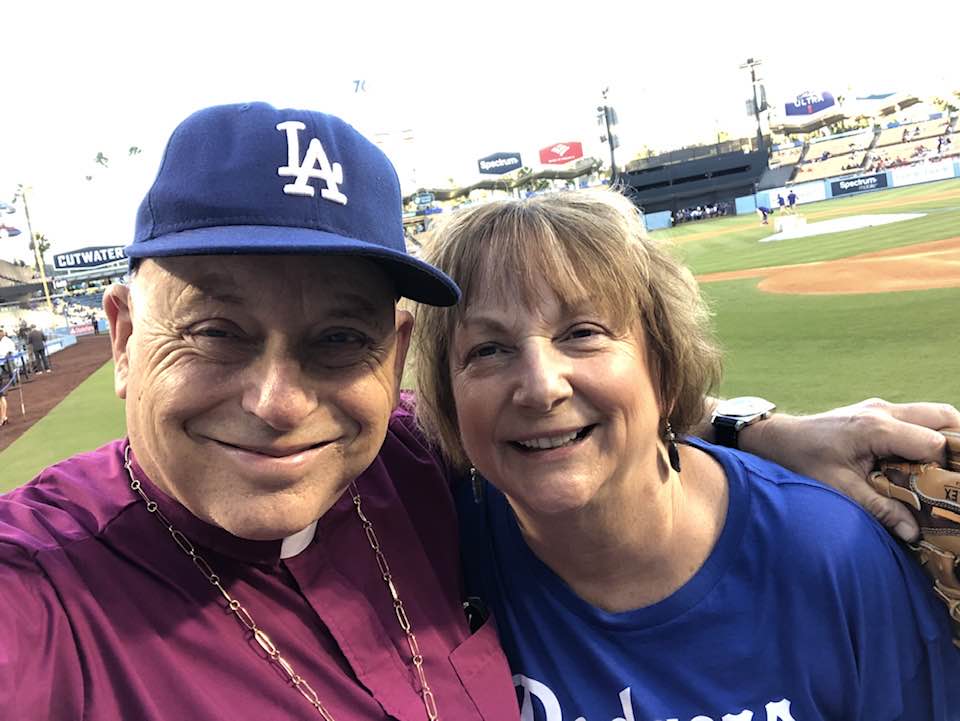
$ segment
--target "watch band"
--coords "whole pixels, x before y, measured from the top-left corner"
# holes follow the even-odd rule
[[[739,420],[727,417],[716,417],[713,421],[715,441],[717,445],[739,450],[739,436],[740,424]]]

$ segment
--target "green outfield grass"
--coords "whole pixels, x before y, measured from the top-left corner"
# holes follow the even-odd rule
[[[108,362],[79,386],[49,413],[0,454],[0,491],[8,490],[30,479],[46,466],[78,452],[93,449],[112,439],[122,436],[125,428],[122,401],[114,395],[112,362]]]
[[[960,288],[856,295],[786,295],[758,292],[756,279],[703,284],[701,288],[714,310],[717,335],[725,351],[725,372],[721,395],[761,394],[777,400],[782,408],[796,412],[820,410],[877,395],[893,400],[938,400],[960,405],[960,345],[955,332],[955,313],[960,307]],[[804,205],[800,210],[811,222],[853,214],[915,212],[928,213],[924,218],[861,230],[763,244],[756,241],[772,231],[753,218],[729,218],[705,224],[692,224],[660,233],[677,241],[677,251],[696,274],[835,259],[890,248],[960,236],[960,179]]]
[[[943,289],[898,293],[831,296],[769,294],[757,290],[755,279],[705,284],[702,288],[716,314],[715,327],[725,353],[722,396],[759,395],[776,400],[781,408],[795,413],[822,410],[878,395],[892,401],[937,400],[960,406],[960,341],[950,329],[956,326],[956,312],[960,305],[960,289]]]

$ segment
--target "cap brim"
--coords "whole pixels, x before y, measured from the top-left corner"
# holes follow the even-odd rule
[[[460,297],[460,290],[454,281],[441,271],[427,263],[405,253],[344,236],[323,231],[294,227],[256,225],[252,226],[220,226],[187,230],[133,243],[125,248],[126,257],[133,259],[190,255],[258,254],[298,254],[343,255],[367,258],[379,264],[395,283],[397,291],[401,296],[429,305],[448,306],[456,304]]]

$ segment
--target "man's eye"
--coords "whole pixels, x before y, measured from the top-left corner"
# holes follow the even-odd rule
[[[366,336],[358,332],[345,330],[330,331],[319,338],[319,342],[323,344],[338,345],[348,344],[351,345],[360,345],[366,343]]]
[[[222,328],[210,327],[204,327],[192,331],[192,335],[202,338],[219,339],[224,339],[236,337],[236,334]]]

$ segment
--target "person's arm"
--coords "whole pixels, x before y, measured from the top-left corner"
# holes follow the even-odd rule
[[[936,430],[960,426],[960,412],[950,404],[930,403],[891,403],[875,398],[852,405],[809,416],[793,416],[779,412],[740,431],[739,444],[741,449],[773,461],[794,471],[827,483],[858,502],[902,540],[914,541],[919,533],[918,525],[906,506],[895,500],[881,496],[869,485],[867,478],[879,458],[894,456],[918,462],[945,462],[945,440]],[[707,416],[692,432],[708,441],[714,440],[709,418],[716,400],[709,398]]]
[[[53,721],[65,721],[84,717],[84,677],[69,621],[56,592],[42,572],[25,553],[0,542],[0,665],[0,707],[4,721],[30,721],[41,718]]]

